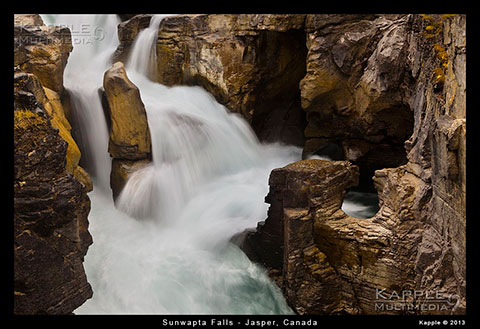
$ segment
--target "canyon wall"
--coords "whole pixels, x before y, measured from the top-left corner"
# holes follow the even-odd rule
[[[92,190],[92,183],[89,176],[78,164],[81,155],[78,147],[70,134],[71,126],[66,118],[65,107],[62,102],[63,88],[63,73],[69,53],[72,49],[69,29],[58,27],[46,27],[38,15],[15,15],[14,94],[14,242],[14,314],[69,314],[92,296],[92,290],[86,278],[83,266],[83,260],[92,239],[88,229],[88,215],[91,203],[86,193]]]
[[[345,191],[355,183],[354,179],[335,179],[342,171],[332,169],[336,162],[330,164],[306,160],[273,171],[270,177],[270,192],[266,199],[270,206],[268,218],[258,226],[257,230],[249,233],[243,247],[250,257],[265,264],[283,290],[290,305],[300,314],[322,313],[375,314],[464,314],[466,309],[466,237],[465,187],[466,181],[466,125],[465,16],[459,15],[427,16],[413,15],[400,18],[400,30],[395,32],[386,27],[386,35],[401,34],[401,38],[379,38],[384,41],[371,55],[358,85],[361,101],[366,90],[376,94],[375,102],[384,97],[391,103],[401,98],[403,105],[396,110],[403,117],[410,111],[413,118],[413,133],[404,143],[407,162],[397,167],[378,169],[374,172],[373,182],[378,193],[380,210],[373,218],[359,219],[348,216],[340,209]],[[381,70],[370,67],[382,64],[382,60],[371,61],[381,54],[395,54],[395,48],[399,53],[390,58],[388,73],[404,77],[391,87],[399,97],[393,97]],[[362,110],[362,115],[369,112],[369,106],[355,105],[349,112]],[[432,307],[428,300],[434,294],[440,302]],[[332,71],[320,69],[321,75],[330,76]],[[403,122],[393,115],[392,129],[396,129],[395,121]],[[311,21],[326,22],[320,17],[310,17]],[[337,93],[350,93],[337,85]],[[370,83],[361,87],[367,73]],[[308,75],[302,81],[301,88],[309,81]],[[341,135],[346,130],[338,128],[334,132]],[[384,123],[375,121],[371,130]],[[317,99],[319,108],[326,103]],[[350,169],[350,175],[354,175],[358,169]],[[309,76],[317,76],[314,68]],[[313,105],[308,99],[306,109]],[[357,124],[349,129],[359,129]],[[401,295],[401,300],[391,297]],[[353,96],[353,103],[359,100]],[[317,83],[316,88],[324,88]],[[341,96],[338,101],[347,99]]]

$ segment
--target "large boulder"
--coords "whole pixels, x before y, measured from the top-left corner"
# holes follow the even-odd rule
[[[110,178],[110,184],[114,201],[120,193],[127,181],[130,174],[151,162],[151,138],[145,108],[140,96],[139,89],[128,79],[123,62],[117,62],[104,74],[104,94],[105,98],[104,107],[107,107],[107,114],[110,124],[110,132],[109,151],[112,157],[112,166]]]
[[[108,109],[111,125],[109,147],[109,152],[113,158],[117,158],[133,160],[144,159],[151,156],[151,142],[150,135],[145,108],[140,96],[139,89],[128,79],[123,62],[117,62],[104,74],[104,81],[103,85],[108,103]]]

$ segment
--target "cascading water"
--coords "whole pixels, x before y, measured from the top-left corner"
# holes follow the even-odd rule
[[[156,48],[155,47],[157,38],[158,28],[164,17],[172,16],[163,14],[164,15],[155,15],[152,17],[148,28],[142,31],[139,34],[134,41],[131,53],[126,64],[126,66],[144,76],[155,76],[157,64]]]
[[[113,16],[65,16],[49,17],[42,15],[46,23],[70,26],[76,22],[103,29],[105,37],[101,42],[90,44],[75,44],[65,72],[65,86],[76,100],[75,107],[80,123],[82,142],[92,154],[87,170],[94,176],[94,190],[90,193],[91,209],[89,216],[90,228],[95,243],[90,247],[84,263],[88,279],[94,291],[93,297],[76,310],[76,314],[126,313],[135,314],[292,314],[277,286],[269,280],[264,269],[250,262],[240,249],[230,242],[231,237],[265,218],[268,207],[263,200],[268,191],[268,178],[271,170],[300,159],[302,149],[290,146],[260,144],[246,122],[235,114],[230,113],[209,94],[199,87],[167,87],[151,81],[147,78],[156,31],[162,17],[154,16],[150,28],[143,31],[137,36],[126,67],[129,78],[138,86],[146,109],[152,140],[152,163],[131,176],[114,206],[108,186],[111,165],[108,155],[108,134],[97,90],[101,87],[104,72],[111,65],[110,57],[118,43],[116,36],[117,19]]]
[[[75,128],[80,145],[88,146],[82,150],[82,156],[85,168],[93,179],[96,187],[106,191],[109,187],[109,178],[111,167],[111,160],[108,153],[109,134],[102,106],[99,90],[103,84],[103,74],[111,65],[111,56],[118,45],[118,39],[115,27],[121,22],[116,15],[42,15],[45,24],[61,25],[71,28],[71,41],[74,48],[69,57],[64,73],[64,87],[69,92],[71,105],[75,109],[72,113],[72,121],[79,126]]]

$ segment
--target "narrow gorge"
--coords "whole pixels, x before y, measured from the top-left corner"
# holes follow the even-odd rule
[[[14,314],[227,314],[340,315],[379,314],[416,315],[465,315],[466,307],[466,16],[461,14],[299,14],[59,15],[15,14],[14,23]]]

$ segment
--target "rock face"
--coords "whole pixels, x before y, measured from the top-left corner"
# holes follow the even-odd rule
[[[140,96],[139,90],[127,77],[123,62],[117,62],[104,74],[104,87],[107,104],[110,127],[109,154],[113,157],[110,181],[114,199],[118,196],[126,182],[129,174],[139,168],[144,164],[149,162],[151,158],[151,140],[145,108]]]
[[[90,201],[86,193],[92,189],[90,177],[78,164],[80,152],[70,133],[70,125],[66,118],[59,94],[63,90],[62,75],[71,46],[69,38],[63,39],[65,35],[70,33],[68,29],[46,28],[39,15],[15,15],[14,106],[14,314],[69,314],[93,295],[86,278],[82,262],[92,239],[88,231],[88,213],[90,209]]]
[[[169,86],[177,84],[200,85],[233,112],[239,113],[248,120],[261,140],[270,141],[282,141],[303,146],[303,131],[305,127],[305,115],[300,106],[299,80],[305,75],[305,59],[307,50],[305,46],[305,35],[303,28],[305,15],[250,15],[182,15],[165,18],[160,26],[157,44],[157,81]],[[138,31],[137,26],[145,26],[146,15],[138,15],[119,25],[119,33],[122,37],[120,45],[116,52],[117,58],[125,58],[125,53]]]
[[[63,87],[63,73],[69,54],[72,49],[71,36],[70,31],[67,27],[47,26],[43,25],[43,21],[39,15],[15,15],[14,38],[15,45],[14,50],[14,66],[19,66],[23,71],[35,74],[38,78],[43,86],[61,94]]]
[[[416,284],[421,289],[439,290],[458,295],[458,300],[454,310],[458,313],[465,312],[466,276],[466,19],[465,15],[457,15],[453,17],[446,15],[435,16],[415,17],[409,50],[409,65],[417,82],[409,100],[411,107],[414,111],[415,127],[412,135],[405,144],[408,160],[405,170],[412,174],[420,188],[414,196],[414,204],[413,209],[416,219],[424,224],[424,232],[415,258]],[[437,35],[427,38],[424,33],[432,25],[439,26]]]
[[[305,26],[308,51],[307,60],[307,73],[300,83],[302,107],[307,113],[306,141],[303,154],[313,154],[327,155],[336,160],[345,159],[359,165],[362,183],[369,183],[376,169],[401,165],[407,162],[403,143],[411,135],[413,127],[413,116],[404,93],[408,87],[410,75],[405,69],[407,57],[409,21],[409,15],[307,15]]]
[[[115,62],[120,61],[125,63],[127,60],[128,54],[132,44],[135,38],[141,30],[147,28],[153,15],[149,14],[143,15],[119,15],[122,20],[118,27],[118,33],[119,45],[115,52],[113,56]]]
[[[14,235],[14,313],[19,314],[63,314],[70,313],[92,295],[92,290],[86,279],[82,261],[92,240],[88,230],[88,213],[90,209],[90,202],[86,194],[87,190],[67,169],[68,144],[53,126],[51,117],[35,94],[44,92],[38,80],[33,74],[17,73],[14,79],[15,95],[14,128]]]
[[[394,18],[409,24],[407,26],[388,23],[384,27],[389,35],[403,35],[400,43],[405,72],[394,74],[413,77],[406,89],[399,88],[397,96],[412,110],[414,120],[413,133],[405,143],[407,162],[397,167],[375,170],[374,185],[378,192],[380,210],[373,218],[359,219],[348,216],[340,209],[346,189],[357,183],[358,169],[343,162],[303,161],[272,171],[270,178],[270,192],[265,201],[271,204],[267,219],[246,237],[243,248],[251,258],[264,263],[283,291],[291,307],[301,314],[315,313],[384,314],[465,314],[465,266],[466,262],[465,161],[466,148],[465,91],[465,16],[459,15],[413,16]],[[335,30],[345,19],[335,15],[331,20],[308,17],[307,21],[320,24],[317,28],[326,33],[326,27]],[[326,59],[320,56],[316,64],[312,62],[310,76],[315,77]],[[307,98],[302,104],[308,108],[315,104],[320,107],[327,99]],[[380,99],[381,95],[365,108],[365,113]],[[395,53],[394,49],[382,48],[386,54]],[[396,83],[404,87],[405,80],[399,79]],[[438,302],[430,303],[433,293]],[[346,127],[347,131],[353,131],[354,127]],[[433,25],[437,31],[431,34]],[[303,86],[309,81],[304,79]]]
[[[317,241],[323,231],[335,231],[334,227],[342,227],[347,223],[357,221],[345,214],[340,208],[347,189],[358,184],[359,171],[357,167],[346,161],[302,160],[272,171],[269,182],[270,191],[265,200],[270,206],[267,219],[259,225],[256,231],[248,235],[243,247],[249,256],[262,262],[269,269],[284,292],[288,302],[298,314],[324,314],[359,313],[352,290],[329,262],[333,261],[330,250],[320,249],[317,245]],[[351,257],[342,251],[349,251],[335,235],[328,240],[322,241],[333,249],[345,261]],[[350,227],[348,233],[343,232],[344,237],[354,241],[361,231],[354,232],[363,225],[357,223],[356,227]],[[368,242],[372,247],[381,240],[381,232],[373,232]],[[322,224],[327,226],[317,230]],[[351,261],[355,262],[356,256]]]

